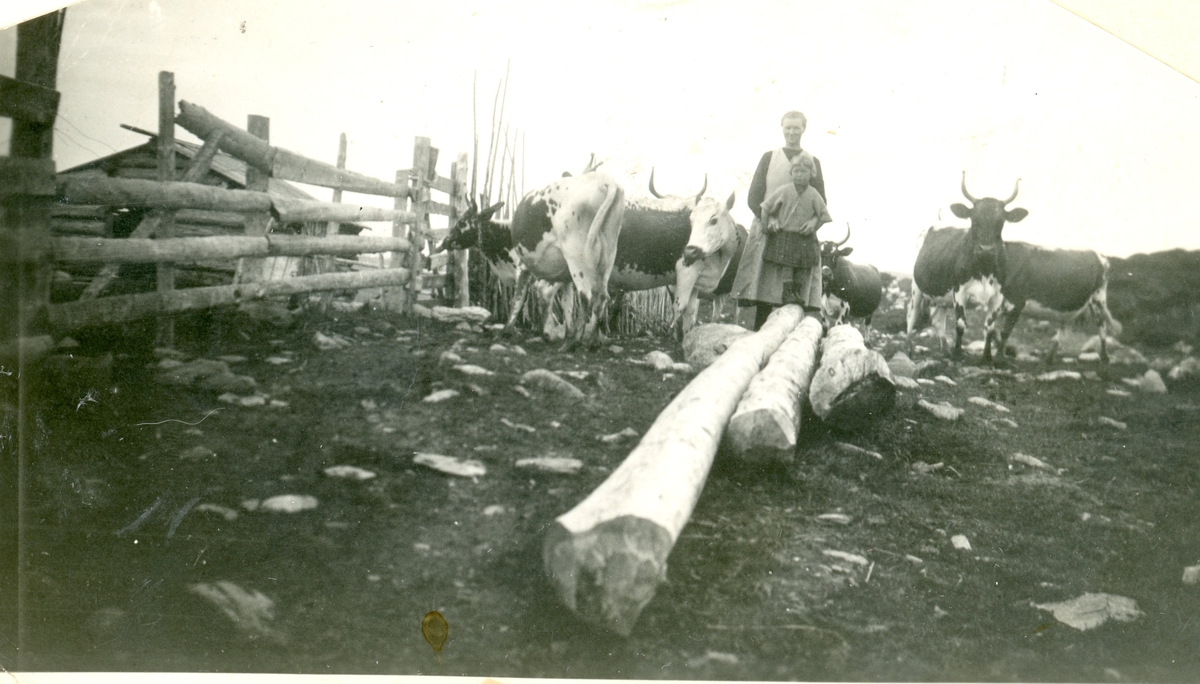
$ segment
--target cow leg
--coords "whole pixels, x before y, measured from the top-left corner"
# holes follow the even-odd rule
[[[985,363],[992,363],[992,346],[996,336],[996,318],[1001,312],[993,308],[989,308],[985,320],[984,327],[985,333],[984,346],[982,358]],[[997,353],[1002,356],[1004,350],[998,346]]]
[[[548,340],[556,340],[563,339],[567,325],[565,304],[560,304],[559,308],[565,313],[561,319],[555,309],[556,305],[560,301],[563,288],[563,283],[555,283],[548,292],[544,293],[544,305],[545,315],[543,327],[543,336]]]
[[[914,354],[912,338],[915,331],[920,329],[922,322],[927,320],[928,312],[922,308],[926,306],[924,295],[914,281],[910,286],[910,294],[906,316],[906,342],[907,352],[910,357]]]
[[[953,360],[960,360],[962,357],[962,340],[964,336],[966,327],[965,312],[965,306],[955,297],[954,305],[955,321],[955,343],[952,354]]]
[[[513,333],[516,320],[524,306],[524,302],[533,279],[533,273],[527,269],[520,269],[517,278],[516,286],[510,308],[510,313],[504,329],[505,334],[509,334]]]
[[[1109,357],[1107,351],[1107,339],[1110,327],[1109,322],[1111,320],[1111,315],[1108,311],[1106,301],[1106,283],[1092,298],[1090,304],[1099,320],[1098,329],[1098,333],[1100,345],[1100,359],[1102,363],[1109,364]]]
[[[1003,311],[1003,327],[996,341],[996,357],[998,361],[995,365],[1007,365],[1007,345],[1012,332],[1019,319],[1026,302],[1015,303],[1002,300],[1000,307]]]
[[[692,297],[688,303],[683,314],[681,324],[681,332],[680,339],[698,323],[699,297]]]

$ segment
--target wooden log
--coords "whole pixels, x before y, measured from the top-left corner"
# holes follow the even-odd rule
[[[246,221],[245,215],[234,212],[188,209],[181,209],[176,212],[176,221],[177,225],[187,224],[196,225],[215,226],[244,229]]]
[[[91,177],[87,178],[61,178],[56,185],[60,201],[72,204],[99,204],[124,207],[149,207],[222,211],[246,213],[267,213],[274,207],[282,222],[328,221],[351,222],[374,221],[397,221],[403,224],[417,221],[412,212],[347,204],[335,204],[313,200],[274,198],[262,192],[223,189],[197,183],[171,182]]]
[[[62,31],[65,23],[65,10],[58,10],[19,24],[17,30],[16,62],[14,72],[15,80],[49,90],[55,90]],[[37,121],[15,117],[12,124],[9,153],[12,157],[35,159],[52,159],[54,117],[47,121],[43,115]]]
[[[55,163],[50,159],[41,159],[0,156],[0,197],[15,195],[29,195],[52,196],[56,193],[55,174]]]
[[[407,269],[384,269],[378,270],[303,276],[280,280],[177,290],[164,293],[155,292],[107,297],[91,300],[50,305],[50,321],[55,330],[63,334],[88,326],[129,322],[146,316],[167,313],[178,313],[272,297],[330,290],[359,289],[404,285],[410,276]]]
[[[275,178],[325,187],[338,188],[353,192],[394,197],[407,197],[407,186],[390,183],[314,160],[281,148],[272,147],[266,142],[216,117],[200,106],[180,100],[177,124],[204,140],[218,129],[224,134],[220,144],[222,150],[256,168],[269,173]]]
[[[272,198],[273,205],[284,223],[314,221],[347,223],[352,222],[383,221],[393,221],[403,224],[412,223],[417,220],[416,216],[408,211],[350,204],[337,204],[313,200]]]
[[[189,166],[180,180],[184,182],[197,182],[207,174],[211,167],[211,163],[219,149],[220,142],[224,135],[224,131],[218,130],[207,137],[199,151],[193,158]]]
[[[192,263],[205,260],[219,260],[250,257],[262,258],[271,256],[290,257],[318,255],[351,255],[408,249],[406,239],[380,236],[337,236],[330,238],[299,235],[269,234],[264,236],[225,236],[155,239],[100,239],[71,237],[55,238],[52,242],[53,259],[60,264],[71,264],[103,262],[107,264],[165,262],[181,262]]]
[[[156,150],[158,181],[174,181],[176,177],[174,106],[175,89],[173,72],[160,71],[158,82],[159,104],[159,126]],[[175,289],[175,270],[172,264],[165,261],[159,261],[156,265],[156,288],[161,294]],[[165,316],[158,319],[156,346],[169,348],[174,346],[174,320]],[[174,236],[175,215],[172,209],[159,209],[155,211],[160,221],[155,234],[161,238],[170,238]]]
[[[38,445],[42,433],[30,388],[28,360],[20,354],[22,338],[44,338],[48,319],[52,274],[49,258],[50,210],[54,197],[47,186],[53,184],[55,169],[52,152],[54,120],[12,119],[8,152],[14,159],[0,159],[0,203],[0,340],[16,340],[17,364],[5,370],[16,382],[16,421],[6,421],[4,454],[0,457],[0,578],[0,619],[6,626],[6,642],[19,650],[27,646],[29,633],[28,620],[21,618],[21,607],[30,595],[30,536],[32,519],[25,501],[30,488],[33,459],[42,452]],[[59,10],[18,24],[14,75],[17,80],[52,90],[56,88],[57,65],[66,10]],[[8,185],[6,175],[22,168],[33,175]]]
[[[54,89],[31,83],[24,82],[7,76],[0,75],[0,116],[46,125],[54,123],[60,98],[60,94]]]
[[[51,216],[55,219],[72,219],[95,220],[103,220],[107,218],[109,214],[109,208],[101,205],[78,205],[56,204],[51,207]],[[52,189],[49,193],[53,193]]]
[[[445,216],[450,216],[453,212],[453,211],[449,204],[430,201],[428,204],[428,213]]]
[[[52,233],[57,236],[68,235],[82,235],[98,237],[106,237],[110,225],[104,220],[82,220],[60,219],[52,217],[50,221],[50,228]]]
[[[271,208],[271,198],[264,193],[218,188],[197,183],[170,182],[92,177],[70,177],[58,179],[57,192],[61,202],[72,204],[98,204],[121,207],[156,207],[176,209],[194,209],[243,212],[268,212]]]
[[[861,333],[851,325],[844,324],[832,327],[822,343],[821,362],[810,388],[809,399],[814,411],[825,423],[842,430],[852,430],[891,408],[895,399],[895,386],[890,369],[882,355],[865,347]]]
[[[789,463],[793,461],[801,422],[801,409],[817,366],[817,356],[823,329],[819,319],[810,316],[805,318],[791,333],[763,370],[754,377],[741,399],[725,431],[724,445],[729,453],[747,462],[776,462]]]
[[[267,264],[259,259],[243,259],[238,260],[234,278],[234,283],[263,280]],[[246,171],[246,190],[267,193],[270,179],[269,167],[263,170],[248,163]],[[259,212],[248,215],[245,230],[247,236],[264,236],[270,231],[273,218],[268,212]],[[252,137],[260,139],[265,143],[269,140],[269,118],[250,114],[247,119],[247,133]]]
[[[410,208],[417,220],[408,224],[409,254],[405,265],[417,273],[430,228],[429,217],[430,193],[430,178],[436,176],[436,161],[437,151],[432,148],[431,141],[428,137],[419,136],[415,138],[411,179],[412,185],[410,189]],[[404,299],[403,311],[410,312],[412,305],[418,298],[421,287],[420,278],[414,278],[409,282],[407,295]]]
[[[447,178],[439,176],[435,176],[431,183],[431,188],[448,194],[454,194],[456,191],[457,183],[454,178]]]
[[[643,607],[653,598],[658,584],[666,578],[666,559],[695,506],[705,482],[724,429],[746,387],[804,316],[800,307],[791,304],[775,311],[759,332],[738,340],[714,363],[694,378],[665,408],[626,460],[579,505],[556,519],[548,533],[543,550],[544,565],[563,602],[585,620],[628,637]]]
[[[448,220],[448,226],[452,227],[467,208],[467,178],[469,170],[469,161],[467,155],[464,151],[458,155],[457,159],[453,165],[451,174],[454,181],[454,185],[450,197],[452,212]],[[453,269],[448,268],[447,272],[453,272],[454,291],[455,303],[460,308],[464,308],[470,305],[469,288],[469,253],[466,249],[453,252]]]
[[[119,263],[105,264],[84,290],[80,297],[80,301],[97,298],[103,291],[119,274]],[[150,212],[143,219],[127,239],[145,239],[154,235],[159,225],[161,217],[154,212]]]

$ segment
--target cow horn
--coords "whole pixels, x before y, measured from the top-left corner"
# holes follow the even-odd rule
[[[967,171],[963,170],[962,175],[961,190],[963,195],[973,204],[977,203],[978,200],[969,194],[966,184],[965,180]]]
[[[662,199],[664,197],[658,193],[655,188],[654,183],[654,168],[653,166],[649,182],[649,191],[654,197]]]
[[[696,196],[696,202],[703,198],[704,194],[707,189],[707,174],[705,174],[703,186],[701,190]]]
[[[1014,189],[1010,197],[1003,202],[1003,205],[1006,205],[1012,202],[1016,197],[1018,193],[1019,187],[1020,178],[1018,178],[1014,186]]]
[[[849,222],[847,222],[847,232],[846,237],[842,241],[835,244],[835,247],[839,247],[845,244],[850,239],[851,231]]]

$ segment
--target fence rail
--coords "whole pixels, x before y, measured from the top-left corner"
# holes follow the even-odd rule
[[[250,115],[245,130],[217,117],[199,105],[175,98],[174,74],[159,72],[158,133],[143,131],[155,140],[153,157],[134,158],[103,176],[56,175],[50,147],[61,94],[54,87],[64,10],[20,25],[16,77],[0,76],[0,115],[14,119],[11,156],[0,158],[0,269],[4,269],[0,352],[45,348],[21,342],[99,324],[125,323],[145,316],[159,316],[160,342],[173,336],[170,314],[276,296],[382,288],[386,306],[408,312],[423,291],[454,289],[453,297],[461,306],[468,302],[466,252],[425,256],[431,241],[446,234],[430,225],[429,215],[447,216],[451,226],[466,206],[467,156],[458,155],[447,178],[435,173],[439,152],[427,138],[416,137],[411,168],[399,170],[391,183],[346,169],[344,133],[336,166],[270,144],[268,118]],[[50,285],[53,269],[103,264],[87,286],[78,300],[50,304]],[[156,292],[99,296],[125,263],[157,264]],[[175,279],[179,266],[235,263],[233,284],[176,289]],[[211,185],[214,158],[220,151],[246,164],[245,190]],[[332,188],[332,202],[278,196],[268,185],[268,178]],[[204,141],[185,169],[176,169],[176,125]],[[338,235],[341,224],[391,221],[391,237]],[[342,202],[342,191],[393,198],[392,209]],[[281,260],[302,259],[310,266],[294,276],[271,280],[272,274],[296,272]],[[301,236],[271,231],[297,224],[304,226]],[[385,253],[377,267],[353,257]],[[446,194],[446,199],[430,197],[433,191]],[[422,272],[422,265],[445,272]],[[128,234],[130,220],[140,221]]]

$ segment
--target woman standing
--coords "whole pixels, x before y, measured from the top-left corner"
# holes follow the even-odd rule
[[[747,242],[733,285],[732,295],[740,306],[756,306],[754,330],[758,330],[774,308],[784,303],[785,283],[790,294],[797,289],[793,282],[794,270],[779,264],[764,262],[763,256],[767,238],[761,218],[763,201],[770,193],[793,183],[790,174],[791,160],[802,153],[801,138],[806,129],[807,119],[800,111],[788,111],[780,120],[785,143],[782,148],[766,152],[760,160],[748,193],[748,204],[754,215]],[[819,309],[821,295],[819,262],[810,274],[815,275],[815,290],[810,281],[808,287],[800,286],[805,296],[800,302],[807,310]],[[808,183],[827,204],[824,179],[819,160],[812,156],[814,173]]]

